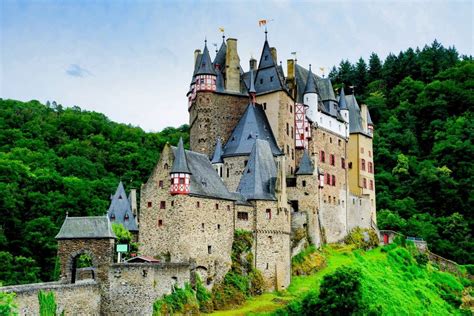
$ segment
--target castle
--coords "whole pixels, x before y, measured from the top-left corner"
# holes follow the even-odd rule
[[[346,95],[343,88],[336,94],[329,79],[320,77],[291,59],[287,60],[286,76],[277,56],[277,49],[270,47],[266,34],[259,62],[252,58],[247,73],[243,70],[237,50],[237,40],[232,38],[223,41],[213,60],[205,42],[203,51],[194,51],[194,67],[191,83],[187,94],[190,131],[190,150],[186,150],[181,139],[176,147],[166,144],[149,178],[141,187],[139,208],[134,189],[128,197],[121,182],[112,198],[106,216],[66,218],[57,237],[62,281],[29,285],[5,287],[1,290],[16,292],[21,314],[34,314],[38,309],[37,290],[55,291],[59,309],[69,308],[80,314],[150,314],[155,300],[176,286],[183,286],[198,274],[208,288],[221,281],[231,266],[231,252],[235,229],[253,232],[253,266],[261,271],[267,290],[281,290],[289,285],[291,277],[291,257],[310,243],[319,247],[325,243],[339,242],[355,227],[376,229],[375,186],[372,141],[374,127],[367,106],[358,104],[354,94]],[[124,263],[114,263],[116,238],[112,230],[112,222],[123,224],[139,243],[140,257]],[[92,267],[78,270],[76,263],[82,253],[92,258]]]
[[[190,131],[190,150],[185,150],[181,140],[177,147],[166,145],[151,176],[141,189],[139,220],[139,239],[141,243],[141,253],[156,257],[167,255],[171,262],[195,261],[197,271],[210,287],[221,280],[229,268],[234,229],[252,230],[254,238],[254,266],[262,272],[268,289],[284,289],[289,285],[291,272],[292,236],[298,228],[305,230],[309,241],[318,246],[324,243],[341,241],[353,227],[376,228],[374,170],[372,147],[373,123],[366,105],[359,106],[354,95],[346,95],[343,88],[337,97],[330,80],[316,76],[312,71],[301,66],[293,59],[288,59],[286,77],[277,57],[277,49],[270,47],[266,34],[259,62],[252,58],[247,73],[243,70],[237,50],[237,40],[232,38],[223,41],[213,60],[205,42],[203,51],[196,50],[194,54],[194,69],[189,90],[187,94]]]

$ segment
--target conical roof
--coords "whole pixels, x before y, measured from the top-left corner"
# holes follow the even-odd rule
[[[135,218],[131,209],[131,204],[128,198],[122,182],[120,181],[115,193],[112,197],[110,205],[107,214],[110,220],[116,223],[123,224],[124,227],[130,231],[138,231],[138,229]]]
[[[186,158],[183,142],[182,137],[181,137],[179,141],[177,149],[175,153],[175,158],[173,164],[172,169],[170,173],[184,173],[191,174],[190,170],[189,170]]]
[[[216,55],[216,56],[214,60],[214,65],[220,65],[220,69],[224,69],[226,61],[226,55],[227,47],[225,41],[223,41],[219,50]]]
[[[271,51],[270,47],[267,40],[265,41],[255,79],[254,81],[256,93],[260,94],[275,91],[279,91],[283,90],[287,91],[284,75],[282,67],[277,65],[274,60]]]
[[[304,90],[304,94],[309,93],[317,93],[317,89],[316,82],[311,69],[311,65],[310,65],[306,82],[306,85]]]
[[[305,150],[301,160],[300,163],[298,170],[296,173],[296,175],[313,175],[314,169],[313,163],[312,162],[307,151],[308,150]]]
[[[223,163],[222,156],[223,152],[222,150],[222,146],[220,138],[218,137],[217,139],[215,148],[213,156],[211,162],[213,164],[219,163]]]
[[[340,110],[348,110],[345,94],[344,90],[344,86],[342,86],[339,98],[339,106]]]
[[[211,61],[210,55],[207,46],[207,42],[206,42],[202,56],[200,60],[199,61],[199,66],[198,70],[196,74],[199,75],[207,75],[205,74],[212,75],[217,75],[217,74]]]
[[[237,191],[241,194],[248,200],[275,200],[275,184],[277,176],[277,170],[270,145],[268,141],[257,139],[254,144],[246,167],[241,178]]]
[[[276,140],[272,131],[266,115],[260,105],[249,104],[247,108],[232,133],[224,147],[223,157],[248,155],[250,154],[256,140],[259,139],[268,141],[270,145],[271,151],[274,156],[283,155],[278,146]]]
[[[349,131],[351,134],[354,133],[360,133],[365,134],[365,132],[363,128],[362,129],[362,124],[361,113],[360,108],[354,95],[349,95],[345,97],[349,112]]]

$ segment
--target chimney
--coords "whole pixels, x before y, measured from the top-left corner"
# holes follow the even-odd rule
[[[287,62],[287,79],[286,77],[288,87],[290,90],[291,95],[295,98],[296,98],[295,79],[295,60],[293,59],[288,59]]]
[[[196,64],[197,58],[200,53],[201,55],[201,51],[200,49],[196,49],[194,52],[194,65]]]
[[[361,104],[361,109],[360,113],[361,117],[362,125],[363,130],[366,132],[368,131],[367,120],[367,105],[365,104]]]
[[[271,47],[270,49],[272,57],[275,63],[279,62],[277,60],[277,51],[275,47]]]
[[[237,39],[231,38],[227,38],[226,62],[226,73],[225,90],[233,92],[240,92],[240,61],[237,50]]]
[[[137,204],[137,200],[136,189],[131,189],[130,194],[130,200],[132,213],[134,216],[136,223],[138,224]]]
[[[250,60],[249,65],[250,63],[250,70],[256,70],[257,68],[257,61],[256,59],[252,57]]]

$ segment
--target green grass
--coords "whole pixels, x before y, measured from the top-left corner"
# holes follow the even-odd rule
[[[309,276],[298,276],[292,277],[292,282],[286,291],[267,293],[249,300],[243,305],[231,310],[217,311],[211,315],[271,315],[273,311],[283,307],[288,301],[301,299],[310,290],[318,290],[324,276],[335,271],[339,267],[346,265],[357,267],[361,270],[363,276],[362,281],[363,298],[369,305],[372,310],[385,315],[461,315],[461,311],[448,302],[456,299],[464,288],[459,279],[451,274],[438,271],[430,265],[424,266],[417,265],[407,249],[399,247],[386,252],[379,248],[368,251],[354,250],[349,246],[329,246],[322,249],[327,261],[327,267]]]

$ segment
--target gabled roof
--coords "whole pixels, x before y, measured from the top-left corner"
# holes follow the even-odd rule
[[[120,181],[116,191],[111,199],[111,203],[107,212],[107,215],[111,221],[121,224],[129,231],[138,231],[138,229],[135,218],[132,212],[131,207],[130,201],[126,194],[122,181]]]
[[[212,75],[217,75],[217,74],[211,61],[211,60],[207,46],[207,42],[206,42],[202,56],[200,60],[199,61],[199,66],[198,70],[196,74],[199,75],[203,75],[207,74]]]
[[[211,162],[212,164],[219,163],[223,163],[222,156],[223,152],[222,150],[222,146],[220,138],[218,137],[217,139],[215,148],[213,156]]]
[[[309,93],[317,93],[316,79],[315,78],[312,73],[311,69],[311,65],[308,72],[305,88],[304,90],[304,94]]]
[[[187,163],[191,174],[190,179],[190,195],[202,196],[204,197],[231,200],[235,200],[234,196],[230,193],[220,177],[215,171],[209,159],[209,157],[203,154],[187,150],[184,151],[187,159]],[[178,147],[171,147],[176,160],[178,150]]]
[[[224,147],[223,157],[234,156],[249,155],[251,152],[255,142],[258,139],[267,140],[270,145],[271,151],[275,156],[283,154],[278,147],[277,143],[266,115],[260,105],[255,105],[249,104],[247,108],[232,133]]]
[[[107,216],[92,216],[88,217],[66,217],[59,232],[55,238],[58,239],[97,239],[108,238],[115,239],[116,237],[112,229],[111,224]]]
[[[277,170],[276,166],[269,142],[263,140],[257,139],[254,145],[247,164],[240,181],[237,191],[241,194],[248,200],[276,200],[275,195],[275,184],[277,176]]]
[[[188,167],[188,165],[185,153],[184,148],[182,137],[181,137],[178,144],[177,150],[171,171],[170,173],[185,173],[189,174],[191,173]]]
[[[344,87],[343,85],[341,88],[341,91],[339,97],[339,106],[340,110],[348,110],[348,109],[345,96]]]
[[[296,175],[313,175],[314,171],[314,167],[312,162],[308,154],[307,150],[305,150],[301,159],[299,167],[297,171],[296,170]]]

